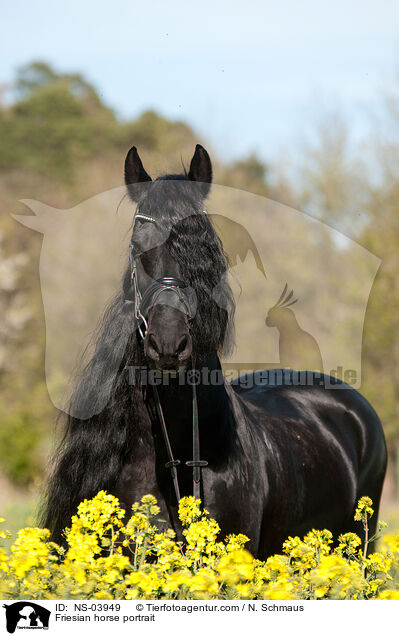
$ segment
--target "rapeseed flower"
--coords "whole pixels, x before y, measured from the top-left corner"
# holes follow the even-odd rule
[[[368,520],[374,514],[371,499],[363,496],[356,507],[355,518],[363,523],[366,538],[364,543],[357,534],[350,532],[339,536],[338,545],[333,546],[331,532],[327,529],[313,529],[303,537],[288,537],[282,547],[282,553],[271,556],[265,561],[255,560],[245,547],[249,539],[244,534],[231,535],[221,542],[219,525],[194,497],[182,498],[179,507],[179,517],[182,523],[184,541],[177,540],[175,531],[166,528],[158,517],[160,509],[154,496],[146,495],[127,512],[120,506],[119,499],[101,490],[93,499],[83,501],[71,521],[71,526],[65,529],[66,549],[50,541],[49,530],[29,527],[19,531],[8,553],[0,547],[0,594],[5,598],[56,599],[74,598],[117,599],[275,599],[399,599],[399,535],[387,534],[382,539],[380,551],[367,555],[368,544],[376,537],[369,537]],[[1,532],[0,538],[7,538],[7,533]]]

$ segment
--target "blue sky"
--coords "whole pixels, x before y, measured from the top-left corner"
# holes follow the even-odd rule
[[[41,0],[30,3],[22,0],[2,3],[0,27],[0,85],[11,81],[17,67],[33,59],[44,59],[60,70],[80,71],[95,85],[104,99],[122,117],[133,117],[150,107],[169,117],[187,121],[218,155],[226,159],[254,151],[267,160],[305,138],[325,114],[339,110],[346,117],[355,139],[367,134],[371,115],[378,108],[382,94],[392,91],[399,66],[399,4],[394,0],[364,1],[284,0],[277,2],[254,0],[237,3],[222,0],[191,2],[151,0],[147,3],[123,0],[57,3]]]

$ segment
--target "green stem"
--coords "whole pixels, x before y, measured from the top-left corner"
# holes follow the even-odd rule
[[[145,559],[148,542],[147,537],[145,537],[143,544],[142,552],[140,561],[139,570],[143,567]]]
[[[113,526],[111,525],[111,539],[110,556],[114,555],[113,554],[114,548],[114,543],[115,539],[114,530]]]
[[[365,532],[365,537],[363,554],[362,575],[364,579],[365,577],[365,573],[366,565],[365,561],[367,557],[367,552],[369,541],[368,535],[369,531],[368,530],[368,526],[367,513],[365,513],[365,519],[363,522],[363,524]]]

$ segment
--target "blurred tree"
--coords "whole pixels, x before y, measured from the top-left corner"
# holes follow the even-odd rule
[[[387,127],[388,115],[383,125],[389,129],[389,135],[385,136],[381,127],[367,146],[360,148],[362,157],[355,156],[345,122],[339,117],[334,117],[320,125],[315,140],[304,149],[295,187],[300,206],[336,229],[348,235],[381,259],[382,263],[373,285],[365,318],[362,360],[362,384],[361,391],[369,400],[382,420],[387,439],[390,460],[389,469],[395,476],[397,496],[399,493],[399,272],[398,268],[399,238],[399,144],[392,133],[399,130],[399,95],[386,101],[391,118],[390,123]]]
[[[10,343],[18,339],[19,334],[24,327],[31,316],[31,312],[24,302],[24,295],[20,288],[20,281],[19,281],[21,270],[26,263],[26,255],[21,253],[6,257],[4,253],[4,239],[0,233],[0,313],[2,317],[0,328],[0,376],[8,371],[12,365],[9,354],[10,350]]]
[[[77,164],[100,150],[112,147],[117,139],[118,124],[112,111],[102,104],[94,88],[87,83],[80,75],[57,74],[45,63],[34,63],[20,70],[17,79],[15,92],[16,102],[9,108],[0,112],[0,133],[2,140],[0,148],[0,168],[25,167],[70,182]]]
[[[370,194],[368,209],[370,220],[361,237],[361,242],[371,251],[380,257],[382,261],[370,298],[366,318],[364,334],[364,392],[376,409],[382,419],[387,437],[391,466],[396,472],[396,494],[399,495],[399,266],[399,186],[396,180],[392,181],[390,173],[378,189],[374,189]]]
[[[7,414],[0,414],[0,454],[2,471],[15,485],[26,486],[39,476],[42,469],[42,459],[40,451],[40,446],[44,431],[41,423],[37,421],[37,416],[29,405]]]
[[[297,199],[301,208],[340,231],[355,239],[359,236],[359,232],[367,220],[364,210],[368,192],[365,186],[368,182],[366,168],[362,160],[353,154],[351,142],[346,123],[337,115],[332,115],[317,127],[313,141],[304,146],[300,159],[301,164],[298,170],[296,187],[297,193]]]
[[[219,183],[229,186],[252,192],[264,196],[270,196],[271,190],[268,181],[268,170],[266,165],[254,154],[250,154],[247,158],[236,161],[227,166],[221,166],[219,169]]]

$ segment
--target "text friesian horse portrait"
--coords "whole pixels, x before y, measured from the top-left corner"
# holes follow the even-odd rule
[[[219,356],[233,344],[234,298],[227,279],[228,261],[221,242],[203,205],[212,181],[212,164],[205,148],[197,145],[188,173],[162,176],[152,181],[133,146],[125,160],[125,180],[130,198],[137,205],[126,268],[119,292],[106,311],[93,354],[73,394],[65,431],[48,488],[44,524],[50,528],[54,540],[61,540],[63,528],[68,527],[79,503],[103,489],[117,496],[126,510],[148,492],[157,498],[163,519],[182,537],[177,511],[179,497],[195,494],[220,525],[223,535],[242,532],[249,537],[248,550],[261,559],[280,551],[284,540],[290,535],[302,536],[312,528],[331,530],[335,536],[352,530],[362,534],[361,523],[352,521],[358,498],[370,495],[377,512],[386,468],[386,448],[381,424],[373,408],[359,392],[336,380],[333,389],[324,388],[323,376],[315,373],[312,385],[266,386],[260,382],[223,381]],[[141,384],[139,374],[128,372],[144,367],[169,377],[157,387]],[[179,374],[196,371],[196,382],[179,382]],[[202,369],[219,374],[220,382],[205,381]],[[375,530],[377,514],[371,520],[371,534]],[[91,406],[106,403],[99,413]],[[94,415],[80,419],[77,414],[90,412]]]

